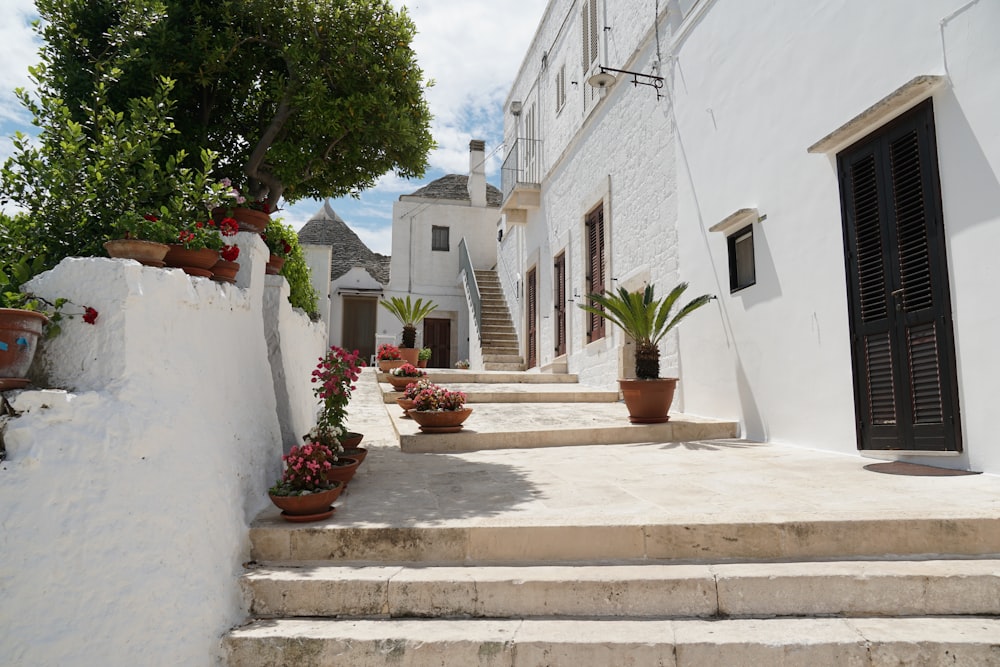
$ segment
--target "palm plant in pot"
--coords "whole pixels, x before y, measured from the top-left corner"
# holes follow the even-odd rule
[[[669,412],[678,378],[659,378],[659,343],[670,331],[695,310],[707,304],[713,297],[706,294],[695,298],[682,307],[671,318],[671,312],[689,284],[680,283],[665,297],[656,299],[652,285],[647,285],[644,290],[631,292],[621,287],[617,293],[607,292],[589,294],[588,303],[578,305],[581,309],[609,320],[635,341],[635,380],[621,379],[619,383],[632,423],[661,423],[669,420]]]
[[[405,361],[415,366],[418,362],[419,349],[415,347],[417,330],[416,326],[429,314],[438,307],[430,300],[425,301],[420,297],[413,302],[408,294],[405,299],[398,297],[380,300],[380,305],[388,310],[403,326],[400,349],[400,353]]]

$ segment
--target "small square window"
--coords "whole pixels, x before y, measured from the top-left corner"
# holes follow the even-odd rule
[[[744,228],[728,237],[728,245],[730,280],[731,292],[735,292],[755,284],[754,248],[753,243],[753,230],[752,225]]]
[[[432,226],[432,251],[450,251],[449,238],[449,227],[441,226]]]

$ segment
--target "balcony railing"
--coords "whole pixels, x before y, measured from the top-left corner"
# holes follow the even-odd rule
[[[501,188],[504,202],[518,184],[530,184],[537,187],[541,180],[541,140],[518,138],[514,142],[503,163],[501,173]]]

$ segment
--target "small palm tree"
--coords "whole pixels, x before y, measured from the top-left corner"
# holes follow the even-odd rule
[[[684,306],[670,319],[670,312],[687,287],[688,283],[680,283],[664,298],[655,300],[653,285],[647,285],[644,291],[630,292],[621,287],[617,294],[610,292],[589,294],[589,304],[579,304],[580,309],[607,319],[619,327],[636,342],[636,377],[640,379],[654,379],[659,377],[659,351],[658,344],[663,337],[690,313],[712,300],[712,295],[701,295]]]
[[[388,300],[384,299],[380,301],[380,305],[384,307],[398,319],[403,326],[401,348],[415,348],[416,334],[416,326],[431,312],[438,307],[429,300],[425,303],[420,297],[415,302],[411,302],[411,298],[408,294],[405,299],[398,297],[392,297]]]

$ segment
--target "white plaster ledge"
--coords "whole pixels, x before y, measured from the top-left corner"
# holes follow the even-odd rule
[[[748,224],[762,220],[757,208],[742,208],[731,214],[721,221],[713,225],[708,229],[712,232],[720,232],[728,235],[742,228]]]
[[[929,97],[947,81],[947,77],[939,75],[922,75],[914,78],[809,147],[807,152],[825,154],[836,153],[850,145],[889,121],[897,117]]]
[[[848,146],[925,100],[946,83],[949,77],[931,74],[924,74],[910,80],[827,135],[808,148],[809,153],[835,153]]]

